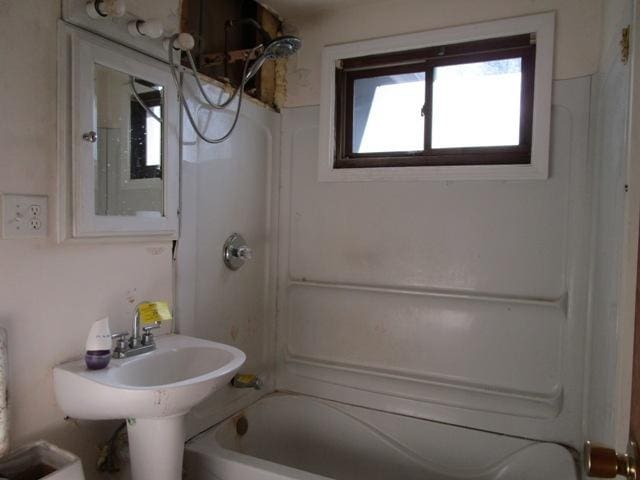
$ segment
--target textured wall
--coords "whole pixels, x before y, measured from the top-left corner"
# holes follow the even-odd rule
[[[13,446],[42,437],[81,455],[88,478],[95,477],[94,466],[98,444],[108,438],[113,427],[113,422],[65,422],[55,402],[52,381],[52,366],[82,354],[87,333],[93,321],[105,315],[111,316],[113,330],[129,329],[134,302],[147,298],[172,299],[171,243],[93,243],[56,245],[53,240],[56,163],[56,22],[59,15],[58,2],[3,0],[0,4],[0,38],[2,65],[0,73],[0,109],[5,117],[0,128],[0,192],[48,194],[50,203],[50,238],[42,240],[0,240],[0,325],[8,330],[11,437]]]
[[[320,58],[322,47],[327,45],[427,30],[553,10],[557,11],[555,72],[554,77],[558,79],[571,78],[595,73],[600,53],[602,0],[404,0],[374,2],[366,5],[357,5],[347,8],[333,8],[307,16],[286,19],[296,26],[303,41],[303,50],[289,64],[288,106],[317,105],[320,101]],[[288,1],[279,2],[286,13]],[[301,13],[299,8],[291,8],[292,13]]]

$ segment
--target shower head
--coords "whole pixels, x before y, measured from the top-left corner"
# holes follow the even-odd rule
[[[289,57],[295,53],[301,48],[302,42],[298,37],[286,35],[278,37],[268,43],[265,47],[262,55],[268,59],[276,59]]]
[[[257,58],[251,67],[245,78],[245,82],[255,76],[266,60],[272,60],[286,58],[294,54],[301,48],[302,44],[301,40],[294,36],[280,36],[266,43],[261,55]]]

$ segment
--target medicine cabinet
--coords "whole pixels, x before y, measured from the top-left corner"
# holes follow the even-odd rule
[[[62,167],[69,175],[61,188],[70,194],[66,205],[60,205],[66,219],[68,236],[76,238],[91,237],[153,236],[176,237],[178,232],[179,121],[176,89],[167,65],[157,60],[83,31],[62,24],[60,48],[64,71],[60,76],[61,125],[68,130],[59,132],[64,145],[62,155],[70,167]]]

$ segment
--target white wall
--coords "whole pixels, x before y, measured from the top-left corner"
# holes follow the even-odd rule
[[[286,105],[290,107],[319,104],[320,80],[320,54],[323,46],[353,41],[419,31],[554,10],[557,12],[555,69],[554,78],[561,79],[572,78],[592,74],[597,70],[601,44],[601,30],[602,0],[401,0],[397,1],[383,1],[343,8],[335,8],[321,12],[316,12],[311,16],[286,19],[297,27],[297,34],[303,39],[303,50],[288,64],[288,88]]]
[[[475,321],[487,326],[499,321],[499,314],[481,322],[482,310],[473,306],[473,316],[460,311],[468,291],[493,295],[550,299],[566,290],[568,303],[560,331],[546,333],[557,336],[562,351],[583,340],[583,359],[573,357],[574,373],[585,373],[584,404],[577,384],[561,396],[561,412],[585,409],[582,428],[579,413],[558,429],[572,432],[570,442],[579,448],[582,437],[624,448],[625,411],[628,407],[628,365],[614,352],[632,341],[619,305],[626,168],[625,157],[629,70],[619,62],[620,29],[630,22],[631,1],[451,1],[372,2],[340,10],[332,7],[293,19],[305,46],[289,65],[289,107],[319,104],[320,51],[326,45],[549,10],[557,10],[555,79],[594,75],[590,93],[574,91],[571,101],[560,92],[576,88],[583,80],[554,83],[553,152],[567,126],[580,134],[568,141],[574,145],[566,154],[553,153],[551,183],[565,180],[567,189],[582,184],[568,205],[582,210],[581,219],[558,208],[565,201],[558,192],[539,202],[533,199],[526,183],[516,183],[510,205],[514,215],[496,220],[508,183],[489,183],[486,199],[499,210],[459,216],[484,187],[457,182],[390,185],[325,185],[315,182],[317,112],[316,108],[291,108],[284,111],[282,184],[282,244],[284,252],[280,272],[279,359],[278,386],[400,409],[411,414],[422,409],[414,400],[437,400],[442,392],[427,397],[425,388],[372,380],[377,372],[398,375],[398,369],[424,379],[442,378],[451,383],[479,376],[494,356],[506,355],[496,365],[513,367],[512,384],[533,386],[536,376],[519,363],[534,364],[549,386],[566,374],[567,363],[557,361],[540,339],[550,313],[536,316],[539,327],[525,334],[526,317],[520,309],[520,321],[509,321],[495,338],[485,338],[484,328],[474,332]],[[466,416],[453,408],[432,408],[433,417],[459,422]],[[571,265],[588,264],[592,260],[590,300],[585,290],[583,266],[578,276]],[[592,137],[590,159],[586,159],[586,115],[590,115]],[[416,299],[428,289],[449,299],[437,302]],[[395,390],[407,397],[402,405],[378,394]],[[521,256],[517,237],[534,243]],[[444,325],[460,325],[458,335],[447,334]],[[509,337],[514,331],[525,344],[519,347]],[[436,217],[443,204],[451,215]],[[360,377],[345,373],[356,364]],[[486,371],[496,375],[509,369],[493,368]],[[366,382],[362,365],[372,369]],[[564,162],[571,163],[570,172],[562,172]],[[358,396],[343,386],[366,392]],[[500,261],[501,255],[509,255],[510,264]],[[477,405],[477,399],[467,395],[466,400]],[[542,231],[550,243],[540,242]],[[486,375],[478,384],[488,384]],[[545,361],[533,360],[536,353]]]
[[[378,371],[395,368],[411,375],[444,377],[453,386],[476,382],[482,386],[525,391],[533,401],[510,403],[517,411],[545,416],[560,407],[555,386],[565,387],[566,365],[576,361],[562,348],[579,333],[579,306],[573,303],[584,285],[573,285],[567,245],[580,244],[581,208],[588,171],[584,149],[588,81],[557,82],[551,179],[547,182],[431,183],[320,185],[315,181],[317,108],[293,109],[285,111],[282,219],[282,248],[290,247],[281,266],[280,360],[286,369],[287,354],[320,358],[320,372],[327,367],[326,356],[344,362],[364,362]],[[81,354],[90,322],[105,314],[112,316],[114,329],[128,329],[133,302],[145,298],[171,298],[171,243],[56,244],[50,240],[0,240],[0,324],[9,330],[12,437],[14,444],[45,437],[81,455],[91,478],[97,445],[109,435],[112,422],[64,422],[53,397],[51,366]],[[274,332],[269,326],[272,295],[274,215],[270,175],[276,174],[278,117],[253,105],[246,105],[253,120],[243,119],[234,141],[214,148],[192,143],[193,135],[188,135],[183,166],[183,231],[179,246],[180,330],[239,346],[248,352],[248,369],[267,371]],[[55,196],[56,130],[55,72],[57,2],[0,1],[0,43],[2,51],[0,110],[12,119],[0,127],[0,192],[48,194]],[[325,44],[559,8],[557,78],[593,73],[599,57],[599,1],[496,1],[485,2],[481,11],[466,2],[446,2],[438,9],[425,2],[403,2],[393,7],[394,24],[389,23],[391,8],[384,3],[353,10],[344,19],[333,13],[299,22],[306,49],[290,67],[290,105],[317,105],[320,46]],[[257,250],[256,260],[238,273],[227,272],[220,266],[221,247],[226,235],[239,229]],[[502,343],[499,337],[476,341],[486,324],[505,326],[511,341]],[[431,351],[417,351],[419,362],[402,350],[416,337],[431,341]],[[235,405],[248,401],[227,390],[210,406]],[[194,414],[191,429],[212,420],[212,410],[207,406]],[[462,337],[477,363],[456,363]],[[386,296],[402,315],[375,307]],[[538,335],[542,351],[527,349],[527,337]],[[430,391],[436,400],[459,390]],[[491,213],[480,221],[477,209],[480,204]],[[496,408],[496,396],[477,397]],[[578,208],[578,225],[566,222]],[[453,324],[463,337],[447,334]],[[517,366],[532,370],[522,379]],[[579,410],[567,420],[572,429]],[[492,372],[493,365],[502,365],[509,369]],[[349,317],[332,307],[342,304]],[[447,215],[440,215],[439,205],[447,205]],[[571,399],[580,385],[570,385]],[[449,361],[439,364],[438,351]],[[489,343],[495,350],[479,348]]]
[[[615,447],[621,450],[626,449],[631,383],[631,361],[621,356],[633,350],[633,309],[626,313],[622,301],[624,249],[625,207],[629,194],[625,194],[625,184],[630,183],[627,174],[627,147],[630,89],[630,65],[620,62],[620,37],[622,29],[632,21],[633,2],[629,0],[612,0],[606,3],[604,19],[604,45],[598,71],[593,78],[592,101],[591,154],[595,170],[593,212],[594,216],[592,285],[590,299],[590,351],[587,394],[588,408],[585,418],[585,434],[590,440]],[[630,260],[631,267],[635,274],[636,261]]]
[[[545,181],[317,182],[318,107],[304,107],[284,110],[278,317],[278,364],[277,387],[421,417],[533,438],[550,439],[578,446],[581,442],[582,385],[588,265],[588,206],[589,168],[587,160],[590,78],[555,81],[552,113],[551,176]]]
[[[438,420],[571,444],[578,448],[582,441],[583,385],[589,254],[589,208],[591,169],[587,159],[590,89],[589,75],[596,71],[600,57],[602,2],[480,2],[448,2],[382,2],[296,19],[305,48],[289,66],[289,106],[318,104],[320,51],[323,45],[557,9],[555,79],[582,77],[554,83],[550,180],[526,182],[481,182],[321,183],[317,182],[317,108],[292,108],[284,110],[281,218],[281,251],[278,328],[278,387]]]
[[[96,243],[56,245],[53,239],[56,165],[56,21],[59,16],[59,2],[31,0],[0,2],[0,44],[2,63],[0,74],[0,109],[4,116],[0,130],[0,192],[49,194],[51,233],[47,240],[0,240],[0,324],[9,331],[11,432],[13,446],[42,437],[81,455],[88,478],[97,478],[94,467],[98,445],[106,440],[114,427],[113,422],[65,422],[53,398],[52,366],[83,354],[86,336],[93,321],[105,315],[111,316],[113,329],[129,329],[134,303],[145,298],[172,300],[171,243]]]
[[[245,406],[273,385],[274,342],[275,328],[274,312],[275,292],[275,243],[274,230],[277,220],[276,190],[272,187],[279,157],[280,116],[271,110],[252,101],[245,101],[242,106],[239,122],[230,139],[219,145],[208,144],[199,139],[185,117],[182,171],[181,237],[178,246],[178,302],[181,332],[235,346],[245,352],[247,360],[240,372],[259,374],[266,386],[263,392],[225,388],[204,402],[188,416],[188,435],[201,432],[219,420]],[[237,271],[231,271],[222,263],[223,242],[234,232],[241,233],[254,252],[254,257]],[[200,110],[199,120],[202,130],[209,137],[216,138],[226,132],[236,105],[235,101],[227,112]],[[207,85],[209,97],[216,98],[220,90],[212,85]],[[194,111],[199,110],[194,96],[189,94],[190,102]]]

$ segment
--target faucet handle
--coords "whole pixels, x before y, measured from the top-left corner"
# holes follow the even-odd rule
[[[142,329],[144,333],[143,334],[141,342],[143,346],[151,345],[154,344],[154,339],[151,330],[157,329],[161,327],[161,323],[157,322],[156,323],[151,325],[145,326]]]
[[[129,333],[125,331],[121,332],[118,332],[111,335],[112,339],[116,340],[116,346],[113,351],[112,358],[122,358],[125,356],[125,352],[128,348],[127,341],[126,342]]]

